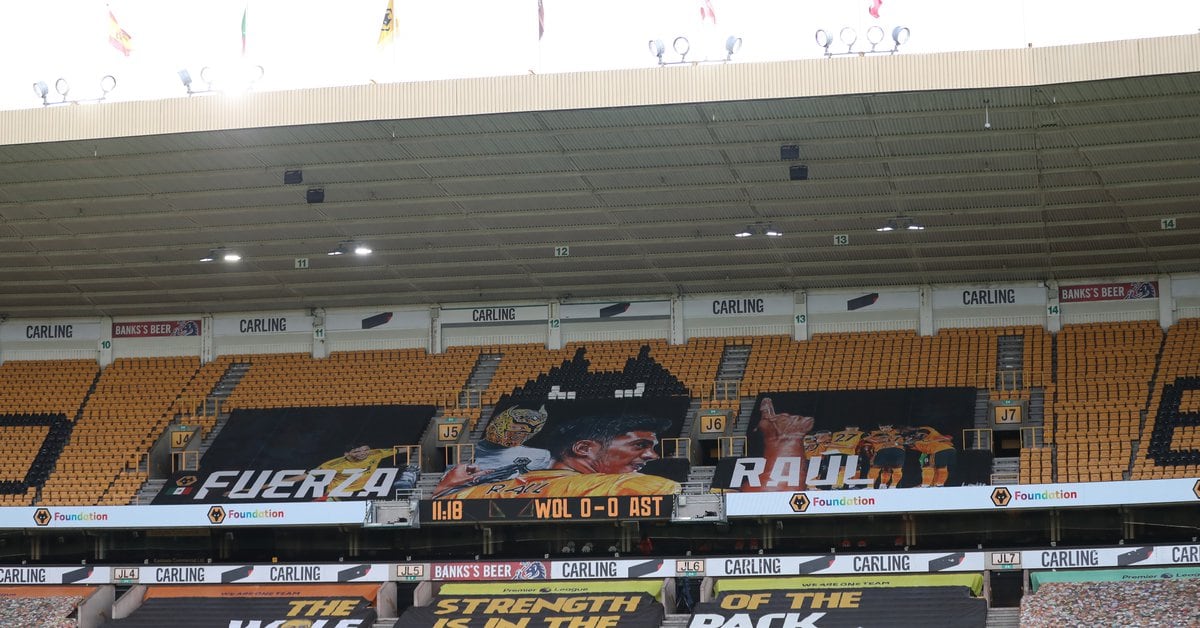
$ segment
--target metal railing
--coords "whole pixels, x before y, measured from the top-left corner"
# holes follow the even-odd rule
[[[661,454],[663,458],[683,458],[691,461],[691,438],[680,437],[682,438],[667,438],[662,440],[659,445]]]
[[[987,428],[963,429],[963,437],[964,449],[985,450],[992,451],[993,435],[993,431]]]
[[[747,441],[745,436],[725,436],[717,439],[718,447],[718,458],[736,457],[744,455],[747,450]]]
[[[1044,428],[1041,426],[1029,427],[1020,429],[1021,448],[1025,449],[1042,448],[1046,446],[1044,439]]]
[[[711,399],[715,401],[724,400],[739,400],[740,384],[740,380],[715,380],[713,383]]]

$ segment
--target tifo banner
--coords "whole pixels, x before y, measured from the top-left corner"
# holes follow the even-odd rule
[[[943,574],[912,576],[866,576],[767,578],[725,578],[714,583],[714,593],[723,593],[735,591],[784,590],[802,590],[918,587],[965,587],[975,596],[981,595],[984,577],[980,572],[970,574]]]
[[[201,336],[202,322],[199,318],[190,320],[113,322],[112,327],[112,335],[113,339],[122,338],[143,338],[166,337]]]
[[[1154,299],[1159,297],[1159,288],[1157,281],[1129,282],[1089,284],[1066,286],[1059,286],[1059,303],[1146,299]]]
[[[416,466],[400,468],[406,462],[393,447],[415,442],[434,413],[433,406],[359,406],[248,410],[236,410],[202,459],[198,470],[174,473],[154,500],[154,504],[214,503],[237,502],[334,501],[387,498],[400,488],[413,488],[418,478]]]
[[[646,348],[620,372],[591,372],[583,349],[574,358],[499,400],[481,438],[474,446],[474,461],[450,467],[434,490],[434,502],[421,502],[422,523],[478,521],[645,519],[669,519],[673,503],[669,497],[678,492],[690,469],[685,458],[662,458],[659,452],[664,439],[678,437],[690,400],[681,384],[648,356]]]
[[[988,483],[992,464],[988,452],[962,450],[961,431],[973,426],[975,388],[916,389],[765,393],[759,396],[746,431],[748,455],[741,458],[720,460],[712,484],[712,489],[749,492],[772,491],[932,487]]]
[[[342,596],[318,596],[298,594],[284,597],[164,597],[150,596],[127,618],[108,621],[102,625],[125,628],[136,627],[159,628],[169,626],[182,628],[223,626],[267,626],[364,628],[372,626],[378,616],[370,601],[362,597]]]
[[[984,567],[983,554],[976,552],[944,552],[936,553],[854,554],[832,554],[805,556],[705,558],[705,573],[709,576],[776,576],[824,574],[917,573],[964,572],[981,571]],[[946,576],[951,579],[944,583],[925,579],[925,585],[963,584],[955,579],[959,576]]]
[[[971,597],[966,587],[906,587],[902,588],[875,588],[804,591],[787,591],[731,592],[721,594],[717,600],[700,604],[688,624],[689,628],[735,628],[772,625],[821,628],[876,626],[927,628],[951,628],[982,627],[986,625],[987,605],[985,600]]]
[[[563,628],[570,626],[587,626],[613,628],[658,628],[663,623],[664,607],[649,595],[634,593],[611,593],[606,594],[557,595],[545,594],[502,596],[437,596],[429,606],[412,607],[405,611],[394,628],[428,628],[436,626],[462,628],[490,628],[504,626]]]
[[[1195,579],[1200,578],[1200,568],[1161,568],[1159,569],[1126,569],[1102,570],[1035,571],[1030,574],[1032,591],[1036,592],[1041,585],[1053,582],[1121,582],[1156,581],[1178,579]]]
[[[512,399],[501,403],[486,427],[484,439],[475,444],[475,462],[450,468],[434,491],[434,499],[485,503],[442,505],[423,502],[422,522],[471,520],[668,518],[672,512],[669,497],[679,491],[679,483],[686,480],[688,466],[685,459],[663,460],[658,452],[662,439],[677,436],[689,402],[686,397],[644,398],[530,401]],[[487,504],[498,499],[516,503]]]
[[[1132,480],[1109,482],[946,487],[924,489],[918,492],[904,491],[818,491],[729,493],[726,497],[726,513],[728,517],[762,517],[955,511],[1010,510],[1179,503],[1196,504],[1197,478],[1157,480]]]

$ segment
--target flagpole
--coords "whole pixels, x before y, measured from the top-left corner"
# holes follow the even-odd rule
[[[535,74],[542,72],[542,58],[544,30],[544,7],[543,0],[537,0],[538,32],[538,37],[536,58],[535,65]]]

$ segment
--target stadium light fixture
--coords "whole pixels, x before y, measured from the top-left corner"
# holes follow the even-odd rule
[[[725,61],[731,60],[733,55],[740,50],[742,43],[742,38],[732,35],[726,39],[725,46],[727,54]]]
[[[879,45],[883,43],[885,36],[885,30],[876,24],[867,29],[865,36],[866,42],[870,45],[869,49],[856,50],[855,46],[859,40],[858,34],[853,28],[848,26],[841,28],[838,32],[838,39],[846,47],[846,51],[838,52],[830,51],[835,39],[827,29],[817,29],[814,34],[815,43],[824,50],[823,54],[827,57],[852,55],[861,56],[876,54],[894,54],[898,52],[901,46],[909,40],[911,32],[907,26],[897,26],[893,28],[891,33],[892,45],[889,49],[880,49]]]
[[[197,89],[193,88],[194,80],[189,70],[185,68],[177,71],[177,75],[189,96],[221,92],[232,93],[244,92],[252,89],[255,83],[265,77],[265,68],[260,65],[242,65],[215,68],[208,66],[201,67],[199,79],[205,83],[204,89]]]
[[[668,62],[664,57],[667,48],[663,39],[655,38],[648,41],[649,52],[656,58],[659,66],[678,65],[694,65],[718,63],[725,63],[732,60],[732,56],[741,49],[743,41],[741,37],[734,35],[729,35],[724,42],[726,57],[716,59],[687,59],[687,55],[691,52],[690,40],[685,36],[678,36],[673,39],[671,48],[678,56],[678,60]]]
[[[883,225],[875,229],[878,232],[888,232],[900,230],[915,231],[920,231],[926,229],[923,225],[915,221],[912,217],[906,216],[898,216],[898,217],[890,219]]]
[[[767,237],[781,237],[783,232],[771,223],[758,222],[746,225],[743,229],[735,233],[733,237],[742,238],[746,238],[759,235]]]
[[[100,96],[94,98],[84,99],[68,100],[68,96],[71,90],[70,82],[65,78],[58,78],[54,84],[54,90],[60,97],[58,101],[51,102],[48,98],[50,87],[45,81],[38,81],[33,84],[33,89],[36,96],[42,99],[43,107],[70,104],[80,104],[104,101],[109,93],[115,89],[118,80],[112,75],[104,75],[100,80]]]
[[[330,256],[341,256],[352,252],[357,255],[362,256],[370,255],[374,250],[368,245],[360,242],[350,240],[342,242],[334,249],[326,254]]]
[[[202,257],[199,261],[204,262],[211,262],[219,260],[232,263],[240,261],[242,259],[241,255],[234,251],[228,250],[223,247],[217,247],[209,250],[207,254]]]

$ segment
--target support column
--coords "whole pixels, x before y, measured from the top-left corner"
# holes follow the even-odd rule
[[[108,540],[107,533],[101,532],[92,537],[93,539],[93,560],[102,561],[107,558]]]
[[[214,359],[214,332],[213,328],[214,324],[213,318],[210,314],[202,317],[201,322],[201,363],[206,364],[210,362]]]
[[[683,299],[679,294],[671,298],[670,303],[670,344],[675,345],[685,344],[686,340],[684,332]]]
[[[323,359],[328,357],[329,351],[327,344],[327,339],[325,321],[326,317],[324,308],[313,308],[312,313],[313,342],[312,349],[312,357],[315,359]]]
[[[1170,328],[1175,321],[1175,301],[1173,293],[1172,279],[1170,275],[1161,275],[1158,277],[1159,291],[1159,321],[1161,326],[1164,331]]]
[[[112,317],[102,317],[100,325],[99,356],[98,362],[101,368],[105,368],[113,362],[112,341]]]
[[[926,285],[919,288],[919,307],[918,334],[921,336],[932,336],[935,332],[933,310],[932,288]]]
[[[482,527],[482,554],[490,556],[495,554],[494,530],[490,527]]]
[[[563,348],[562,334],[560,314],[560,303],[556,301],[550,303],[548,310],[549,314],[548,319],[547,350],[559,350]]]
[[[438,354],[442,353],[441,342],[442,331],[440,317],[440,308],[435,306],[430,309],[430,325],[428,345],[427,350],[429,354]]]
[[[1060,297],[1059,287],[1056,281],[1047,282],[1048,297],[1047,302],[1047,331],[1053,334],[1058,332],[1062,329],[1059,295]]]
[[[795,341],[807,341],[809,338],[807,326],[808,326],[807,309],[807,292],[801,291],[794,296],[794,307],[793,320],[794,324],[793,337]]]

